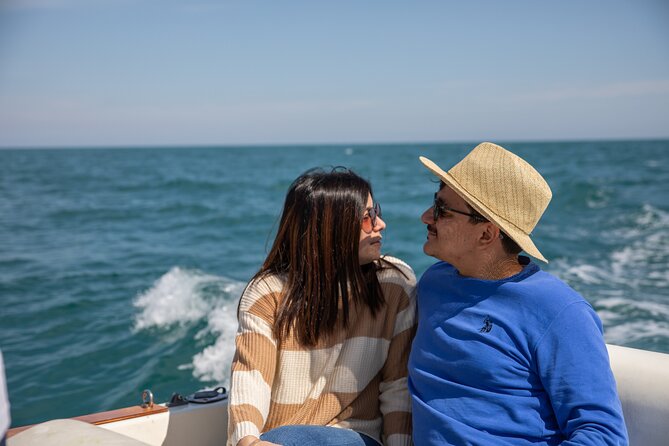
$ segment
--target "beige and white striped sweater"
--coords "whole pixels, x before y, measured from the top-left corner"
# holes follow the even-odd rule
[[[236,338],[236,352],[233,360],[229,407],[228,445],[235,445],[243,436],[260,434],[278,426],[300,424],[323,425],[347,428],[363,433],[389,446],[411,444],[411,405],[407,385],[407,362],[416,322],[415,291],[415,275],[410,267],[399,259],[384,257],[402,271],[404,275],[393,269],[383,269],[377,273],[386,303],[374,318],[367,308],[350,307],[348,327],[335,335],[321,340],[315,347],[307,348],[299,345],[292,333],[279,342],[274,338],[272,330],[278,306],[282,299],[283,279],[275,275],[250,283],[240,300],[239,327]]]

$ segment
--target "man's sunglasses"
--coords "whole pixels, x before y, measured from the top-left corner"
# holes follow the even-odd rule
[[[475,219],[480,222],[484,222],[489,221],[482,216],[475,214],[457,210],[447,206],[441,199],[437,197],[437,193],[434,194],[433,211],[433,219],[435,222],[440,218],[438,217],[444,216],[446,212],[451,212],[463,215],[468,216]]]
[[[366,209],[366,213],[363,217],[362,222],[362,230],[366,233],[371,233],[376,226],[377,222],[377,217],[381,217],[381,208],[379,203],[374,203],[373,207]]]

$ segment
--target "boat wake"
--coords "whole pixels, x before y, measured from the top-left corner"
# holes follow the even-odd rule
[[[669,213],[645,203],[640,212],[634,215],[624,215],[620,217],[632,220],[622,222],[618,227],[606,232],[608,238],[616,243],[616,248],[608,251],[605,256],[576,257],[572,259],[557,259],[551,266],[552,271],[585,296],[593,305],[602,320],[605,330],[605,337],[608,343],[666,352],[669,335],[669,303],[666,298],[669,287],[669,271],[666,266],[669,261]]]
[[[151,288],[136,297],[133,304],[139,310],[135,317],[134,326],[135,331],[154,329],[162,330],[167,329],[174,333],[173,327],[179,327],[180,337],[189,334],[187,328],[205,324],[194,336],[195,343],[201,346],[213,337],[215,341],[193,356],[191,362],[178,366],[180,370],[191,369],[194,377],[203,382],[209,383],[214,382],[218,385],[228,386],[229,382],[230,366],[234,352],[234,339],[237,328],[236,312],[237,302],[246,284],[224,277],[204,273],[198,270],[176,267],[172,268],[155,282]]]

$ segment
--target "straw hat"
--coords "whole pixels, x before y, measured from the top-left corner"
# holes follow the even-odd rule
[[[468,155],[447,172],[425,157],[419,158],[422,163],[482,215],[497,226],[512,239],[528,254],[548,263],[530,238],[531,233],[547,207],[552,195],[550,188],[541,175],[528,163],[516,155],[493,143],[485,142],[475,147]]]

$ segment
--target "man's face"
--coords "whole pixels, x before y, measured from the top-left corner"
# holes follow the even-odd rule
[[[434,215],[434,206],[430,206],[422,215],[420,220],[427,225],[428,234],[423,249],[426,254],[451,264],[457,268],[475,255],[474,249],[479,231],[476,224],[472,224],[468,216],[448,211],[444,212],[435,222]],[[437,194],[437,199],[446,206],[467,213],[471,212],[467,206],[465,201],[448,186],[444,186]]]

